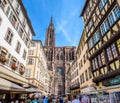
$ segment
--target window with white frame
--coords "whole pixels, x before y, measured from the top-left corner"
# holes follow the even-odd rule
[[[20,53],[21,46],[20,42],[18,42],[16,48],[16,52],[19,53]]]
[[[20,4],[19,6],[19,2],[18,4],[17,2],[16,9],[17,14],[19,14],[21,9]]]
[[[10,7],[8,6],[6,11],[6,15],[9,16],[10,12]]]
[[[0,6],[3,10],[4,8],[7,3],[5,0],[0,0]]]
[[[36,45],[33,41],[31,44],[32,47],[35,47]]]
[[[23,58],[25,61],[27,53],[26,50],[24,50],[23,54]]]
[[[29,58],[31,59],[28,59],[28,64],[33,64],[34,63],[34,59],[33,58]]]
[[[29,50],[29,55],[33,55],[34,54],[34,50]]]
[[[11,30],[8,28],[5,38],[6,41],[10,44],[11,44],[13,38],[13,34]]]
[[[31,73],[31,69],[29,68],[28,67],[25,71],[25,75],[26,77],[30,77]]]

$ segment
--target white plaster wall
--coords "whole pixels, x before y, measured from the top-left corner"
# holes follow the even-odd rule
[[[22,58],[23,54],[23,52],[25,49],[27,53],[28,51],[28,49],[21,38],[20,37],[19,35],[12,25],[7,17],[4,13],[0,7],[0,15],[2,19],[2,22],[0,26],[0,46],[2,46],[6,48],[12,56],[15,56],[19,61],[25,65],[26,65],[26,60],[25,60]],[[14,35],[12,40],[11,45],[6,42],[5,39],[4,39],[8,28],[10,28],[12,31]],[[19,55],[16,51],[15,51],[18,40],[21,44],[21,47]]]

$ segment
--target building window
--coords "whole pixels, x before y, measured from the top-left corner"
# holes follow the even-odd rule
[[[17,43],[16,52],[19,53],[20,53],[20,50],[21,46],[20,42]]]
[[[92,61],[92,69],[94,70],[98,69],[98,63],[97,58],[94,58]]]
[[[114,43],[113,44],[105,50],[107,50],[108,59],[111,60],[115,59],[114,58],[118,57],[118,55],[116,47]]]
[[[23,40],[26,45],[28,44],[28,40],[29,41],[27,36],[25,34]]]
[[[110,23],[110,27],[111,26],[120,18],[120,11],[117,5],[110,14],[108,18]]]
[[[23,21],[23,25],[25,28],[26,23],[26,19],[24,17]]]
[[[4,8],[7,3],[5,0],[0,0],[0,6],[4,11]]]
[[[16,20],[15,14],[14,16],[12,10],[9,17],[9,19],[14,27],[16,27],[17,19]]]
[[[95,45],[100,39],[100,35],[99,32],[96,32],[93,37],[93,41]]]
[[[5,37],[5,39],[10,45],[11,43],[13,38],[13,34],[9,28]]]
[[[86,17],[88,17],[91,11],[90,5],[88,5],[86,11]]]
[[[98,55],[98,62],[100,68],[102,65],[101,55]]]
[[[29,59],[28,62],[28,64],[33,64],[34,63],[34,59]]]
[[[88,42],[89,49],[91,49],[93,46],[93,38],[91,38]]]
[[[108,59],[111,60],[113,60],[113,57],[112,52],[109,46],[107,49],[107,51]]]
[[[22,39],[23,33],[23,29],[21,27],[18,27],[18,33]],[[19,24],[17,25],[19,26]]]
[[[108,20],[106,19],[103,23],[100,28],[102,35],[104,35],[109,29]]]
[[[102,10],[106,4],[108,0],[101,0],[99,4],[99,9]]]
[[[117,48],[116,50],[116,45],[113,43],[111,46],[112,51],[113,55],[114,58],[118,57]]]
[[[26,58],[27,53],[24,49],[23,56],[24,61]]]
[[[34,50],[29,50],[29,55],[33,55],[34,54]]]
[[[30,77],[31,71],[31,69],[26,69],[25,74],[26,77]]]
[[[100,55],[101,55],[102,64],[104,65],[105,63],[105,59],[103,51]]]
[[[36,45],[33,41],[31,44],[31,47],[35,47]]]
[[[10,11],[10,7],[8,6],[6,12],[6,14],[9,18]]]
[[[94,60],[95,64],[95,68],[98,69],[98,62],[96,57]]]
[[[16,6],[16,11],[18,15],[19,15],[21,7],[20,6],[18,2]]]
[[[90,20],[90,22],[88,24],[88,32],[90,30],[93,24],[92,20]]]

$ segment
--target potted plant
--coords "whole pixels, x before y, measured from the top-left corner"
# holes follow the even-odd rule
[[[20,69],[20,73],[22,76],[25,72],[25,71],[24,68]]]
[[[0,55],[0,62],[4,64],[7,60],[5,56]]]
[[[16,63],[12,63],[11,68],[15,70],[17,69],[17,67]]]

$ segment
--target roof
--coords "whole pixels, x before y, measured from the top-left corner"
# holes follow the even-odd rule
[[[86,0],[84,6],[80,15],[81,16],[82,16],[84,12],[88,2],[90,1],[88,0]]]
[[[34,31],[30,20],[27,13],[26,9],[23,4],[22,1],[23,0],[18,0],[18,1],[21,6],[22,12],[23,10],[24,15],[27,19],[27,21],[31,29],[31,33],[32,31],[33,36],[35,36],[35,32]]]

